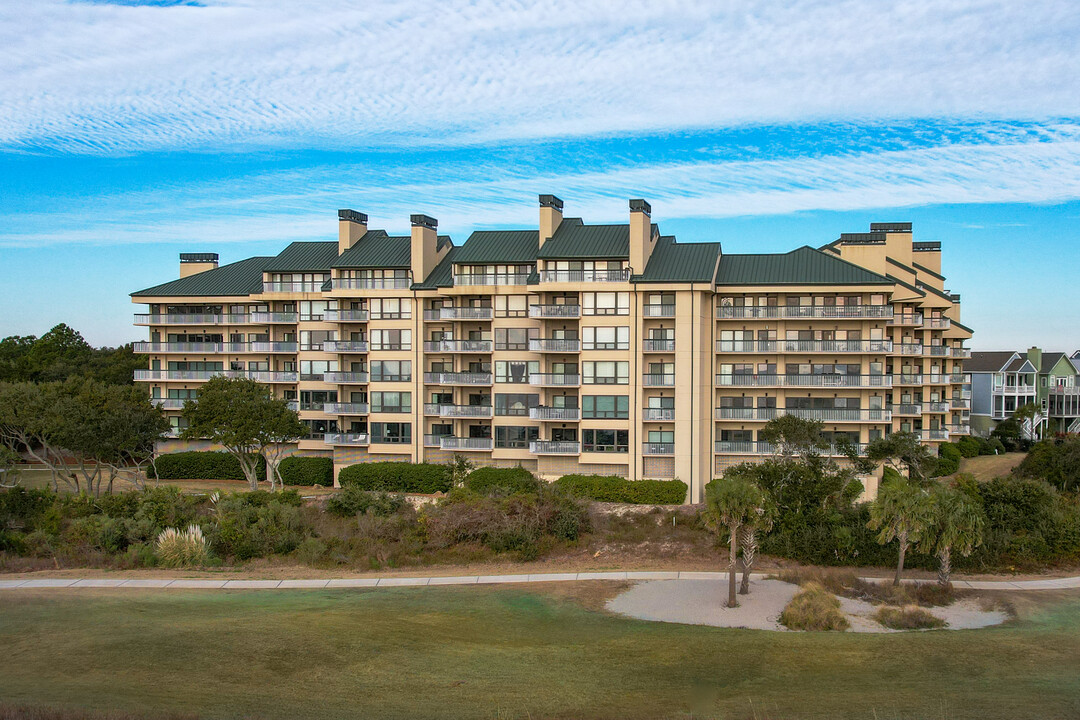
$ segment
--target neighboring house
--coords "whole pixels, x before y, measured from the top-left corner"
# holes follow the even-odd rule
[[[150,368],[135,375],[180,431],[182,403],[217,374],[256,378],[293,403],[310,432],[295,451],[332,457],[336,467],[376,460],[447,462],[460,452],[478,464],[522,466],[547,478],[574,472],[682,479],[690,485],[690,501],[701,501],[705,483],[735,463],[768,457],[774,449],[759,436],[766,422],[783,414],[822,421],[826,438],[864,445],[892,431],[911,430],[931,446],[969,432],[970,380],[964,369],[971,330],[960,323],[960,297],[944,290],[940,242],[913,242],[910,223],[872,224],[869,233],[844,234],[819,250],[806,246],[780,254],[725,254],[718,243],[681,243],[661,233],[645,200],[630,200],[629,223],[597,225],[562,216],[563,201],[541,195],[538,228],[475,231],[462,246],[437,233],[435,219],[414,214],[409,236],[368,228],[366,214],[342,209],[337,242],[295,242],[274,257],[257,257],[218,267],[215,254],[181,254],[180,279],[132,293],[133,301],[150,307],[134,321],[149,328],[149,340],[135,349],[150,355]],[[189,445],[172,439],[165,451]]]
[[[974,352],[965,367],[972,375],[972,430],[981,434],[989,434],[1000,421],[1012,417],[1016,410],[1028,404],[1035,404],[1040,413],[1033,424],[1036,435],[1043,436],[1051,433],[1080,431],[1080,350],[1071,356],[1058,352],[1050,353],[1033,346],[1024,353],[1012,351]]]

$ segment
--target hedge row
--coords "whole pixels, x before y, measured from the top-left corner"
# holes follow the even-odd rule
[[[185,479],[204,480],[245,480],[239,461],[233,456],[225,452],[207,451],[187,451],[163,455],[156,459],[156,477],[167,480]],[[266,477],[265,459],[260,456],[258,460],[257,474],[259,481],[264,481]],[[148,471],[149,477],[155,477],[155,470],[153,466]]]
[[[572,495],[597,501],[640,504],[681,504],[686,500],[687,484],[678,480],[643,480],[631,481],[618,476],[584,475],[573,474],[564,476],[555,481],[557,485]]]
[[[488,494],[501,493],[505,494],[522,493],[537,493],[540,488],[540,481],[529,471],[521,467],[506,468],[482,467],[474,470],[466,477],[464,483],[466,488],[480,494]]]
[[[329,457],[305,456],[291,456],[282,460],[279,469],[281,477],[285,485],[296,486],[322,486],[329,487],[333,485],[333,460]]]
[[[438,492],[448,492],[451,487],[450,467],[446,465],[421,463],[395,462],[357,463],[342,469],[339,474],[339,483],[343,486],[353,485],[363,490],[430,494]]]

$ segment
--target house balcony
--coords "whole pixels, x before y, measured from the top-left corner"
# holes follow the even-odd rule
[[[443,307],[439,309],[439,320],[444,321],[488,321],[493,319],[494,315],[494,310],[490,307],[481,307],[461,306],[459,307]]]
[[[642,420],[648,422],[670,422],[675,420],[675,408],[657,408],[647,407],[642,409]]]
[[[924,322],[925,327],[932,329],[949,329],[951,326],[951,322],[950,318],[936,317],[928,318]]]
[[[902,403],[900,404],[895,404],[891,406],[892,414],[895,416],[902,416],[906,417],[915,416],[921,416],[923,412],[923,408],[922,404],[916,403]]]
[[[971,382],[971,373],[951,373],[949,382],[952,384],[965,384],[969,385]]]
[[[425,434],[423,437],[423,447],[439,448],[441,443],[440,442],[442,437],[447,437],[444,435]]]
[[[424,412],[425,416],[435,416],[445,418],[493,418],[493,407],[489,405],[462,405],[429,403],[424,404]]]
[[[324,442],[329,445],[340,446],[367,446],[371,443],[368,433],[324,433]]]
[[[992,392],[995,395],[1034,395],[1036,391],[1035,385],[1014,385],[1010,386],[1006,385],[993,387]]]
[[[439,447],[444,450],[465,451],[491,451],[494,447],[492,438],[457,437],[453,436],[439,436],[440,443]]]
[[[580,408],[572,407],[557,407],[537,406],[529,409],[529,418],[533,420],[548,421],[579,421],[581,413]]]
[[[423,346],[424,352],[433,353],[467,353],[482,354],[491,353],[493,345],[491,340],[440,340],[436,341],[425,341]]]
[[[936,385],[951,385],[950,374],[930,373],[923,376],[923,384]]]
[[[249,314],[195,314],[172,313],[168,314],[134,314],[134,325],[221,325],[252,324]]]
[[[613,270],[544,270],[540,272],[540,282],[545,283],[624,283],[629,281],[630,275],[629,268]]]
[[[424,384],[435,385],[459,385],[480,386],[492,384],[492,374],[489,372],[428,372],[424,373]]]
[[[906,313],[898,314],[894,313],[889,321],[888,325],[911,327],[919,327],[923,325],[924,321],[923,315],[918,313]]]
[[[529,447],[530,453],[540,455],[576,455],[580,454],[580,443],[576,441],[566,441],[538,440],[530,442]]]
[[[667,374],[647,373],[642,375],[642,383],[643,387],[674,387],[675,383],[675,374]]]
[[[729,455],[771,455],[776,454],[777,450],[775,446],[769,443],[757,441],[715,441],[714,453]],[[836,446],[831,446],[821,451],[823,455],[838,457],[842,455]],[[865,453],[868,444],[858,443],[852,443],[852,447],[859,453]]]
[[[529,318],[554,319],[575,319],[581,317],[581,307],[577,305],[553,304],[538,304],[529,306]]]
[[[323,351],[350,354],[362,354],[369,352],[369,344],[367,341],[341,340],[328,340],[323,342]]]
[[[642,442],[642,454],[646,456],[671,456],[675,454],[675,442],[668,443],[662,442],[652,443],[654,442]]]
[[[927,413],[936,414],[946,413],[950,411],[950,404],[947,402],[930,402],[925,404],[926,410]]]
[[[675,304],[646,304],[642,306],[642,316],[648,318],[675,318]]]
[[[893,376],[893,385],[898,386],[920,386],[924,384],[924,376],[921,374],[898,374]]]
[[[970,410],[971,404],[970,399],[966,399],[961,397],[954,397],[949,401],[953,410]]]
[[[559,354],[578,353],[581,349],[581,341],[578,339],[565,339],[552,338],[548,339],[533,339],[529,341],[529,351],[536,353],[554,353]]]
[[[921,441],[947,441],[949,438],[949,431],[945,428],[940,428],[936,429],[925,429],[913,432]]]
[[[294,383],[298,381],[298,373],[294,372],[206,370],[135,370],[134,375],[134,381],[205,381],[217,376],[223,376],[233,378],[247,378],[266,383]]]
[[[346,289],[405,289],[409,288],[412,282],[410,278],[396,277],[379,277],[375,278],[333,278],[331,288],[335,290]]]
[[[323,312],[323,321],[328,322],[357,323],[366,323],[369,319],[369,311],[360,309],[343,309],[339,310],[333,309],[328,309]]]
[[[716,317],[721,320],[764,319],[797,319],[804,318],[827,319],[888,319],[894,316],[893,308],[889,305],[799,306],[788,306],[721,306],[717,308]]]
[[[252,312],[250,315],[250,322],[258,324],[295,324],[298,320],[298,314],[294,312]]]
[[[323,374],[323,382],[333,384],[367,384],[369,381],[369,372],[348,372],[336,371],[334,372],[327,372]]]
[[[151,403],[155,406],[164,410],[182,410],[187,399],[177,398],[152,398]]]
[[[174,354],[207,353],[224,353],[225,343],[183,342],[134,342],[132,351],[136,353]]]
[[[912,343],[900,343],[895,346],[895,352],[900,355],[905,356],[923,356],[923,345]]]
[[[924,345],[924,355],[931,357],[948,357],[951,349],[943,345]]]
[[[892,353],[892,342],[888,340],[725,340],[718,340],[716,344],[716,351],[723,353],[772,353],[776,352],[795,353]]]
[[[455,287],[464,286],[496,286],[509,285],[516,286],[527,285],[530,274],[457,274],[453,275],[453,284]]]
[[[969,436],[971,433],[970,425],[960,424],[953,424],[946,427],[950,436],[954,435],[957,436]]]
[[[289,282],[267,281],[263,283],[263,293],[321,293],[323,285],[325,281],[303,281]]]
[[[951,357],[961,359],[966,359],[971,357],[971,351],[969,348],[957,347],[953,347],[951,350]]]
[[[629,342],[611,341],[612,342],[595,341],[582,341],[582,349],[588,351],[629,351]]]
[[[675,339],[644,339],[642,342],[642,351],[646,353],[665,353],[674,352],[675,348]]]
[[[338,415],[356,415],[360,416],[369,414],[369,405],[366,403],[323,403],[323,412],[327,414]]]
[[[722,387],[830,387],[871,388],[892,387],[892,375],[850,375],[834,374],[780,375],[765,374],[757,375],[723,375],[718,374],[715,378],[716,385]]]
[[[581,376],[578,374],[556,373],[529,373],[529,384],[541,387],[579,387],[581,384]]]
[[[715,408],[715,420],[740,420],[765,422],[786,415],[803,419],[831,423],[849,422],[856,423],[876,423],[891,422],[892,412],[888,409],[824,408],[813,409],[795,408]]]

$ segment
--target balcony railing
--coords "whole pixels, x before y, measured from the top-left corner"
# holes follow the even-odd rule
[[[949,438],[949,431],[943,427],[939,429],[924,429],[920,431],[915,431],[915,434],[923,441],[947,441]]]
[[[629,351],[629,341],[593,341],[582,341],[582,349],[588,351]]]
[[[675,339],[644,339],[642,342],[642,348],[643,352],[674,352],[675,348]]]
[[[891,422],[892,412],[888,409],[827,408],[715,408],[715,420],[739,420],[768,421],[785,415],[797,417],[802,419],[833,423],[838,422],[863,422],[874,423]]]
[[[970,399],[966,399],[961,397],[954,397],[949,401],[953,410],[970,410],[971,403]]]
[[[440,448],[440,439],[446,435],[425,434],[423,437],[423,443],[424,447]]]
[[[529,373],[529,384],[544,387],[576,387],[581,385],[581,376],[578,374],[556,373]]]
[[[370,444],[370,439],[368,433],[326,433],[324,436],[324,442],[329,445],[348,446],[366,446]]]
[[[341,340],[329,340],[323,342],[323,350],[326,352],[351,353],[367,353],[369,349],[369,345],[367,341]]]
[[[533,339],[529,341],[529,352],[552,353],[578,353],[581,349],[581,341],[577,339],[546,338],[544,339]]]
[[[947,402],[928,402],[926,404],[927,412],[937,414],[950,412],[950,404]]]
[[[923,413],[923,408],[922,404],[916,403],[902,403],[892,405],[891,408],[893,415],[900,416],[919,416]]]
[[[889,305],[857,305],[827,306],[823,305],[807,306],[785,306],[721,306],[717,308],[716,318],[721,319],[771,319],[788,318],[792,319],[805,318],[848,319],[880,319],[893,317],[893,308]]]
[[[233,378],[247,378],[259,381],[272,383],[281,382],[294,383],[298,381],[298,373],[294,372],[211,370],[135,370],[134,375],[134,381],[167,381],[171,380],[186,381],[208,380],[217,376],[223,376]]]
[[[675,304],[646,304],[642,306],[642,313],[643,317],[660,318],[673,318],[675,315]]]
[[[935,317],[925,319],[925,326],[931,329],[948,329],[951,325],[951,321],[949,318]]]
[[[440,436],[440,448],[444,450],[469,451],[489,451],[493,449],[493,438],[487,438],[457,437],[451,436]]]
[[[303,281],[289,282],[272,281],[263,283],[263,293],[317,293],[322,291],[322,287],[325,281]]]
[[[224,353],[225,343],[187,342],[135,342],[132,349],[136,353]]]
[[[489,405],[462,405],[431,403],[424,404],[424,412],[425,416],[435,416],[447,418],[489,418],[493,417],[493,408]]]
[[[775,446],[769,443],[756,441],[715,441],[714,453],[723,454],[754,455],[771,455],[777,452]],[[836,456],[842,455],[835,446],[831,446],[821,451],[823,455]],[[858,443],[852,443],[853,448],[860,453],[865,453],[868,444]]]
[[[642,447],[642,454],[648,456],[661,456],[674,455],[675,451],[675,442],[643,442]]]
[[[534,318],[581,318],[581,307],[578,305],[554,304],[538,304],[529,306],[529,317]]]
[[[675,383],[675,374],[667,374],[647,373],[642,375],[642,383],[644,387],[674,387]]]
[[[1024,395],[1033,395],[1035,392],[1035,385],[1005,385],[1003,386],[994,386],[991,391],[995,394]]]
[[[448,320],[485,321],[493,319],[494,314],[493,307],[478,307],[462,306],[460,307],[443,307],[439,309],[439,320]]]
[[[328,414],[343,415],[365,415],[369,414],[369,405],[366,403],[323,403],[323,412]]]
[[[933,357],[948,357],[950,350],[947,346],[941,345],[924,345],[924,354]]]
[[[968,348],[957,347],[953,347],[951,350],[951,357],[956,358],[962,359],[971,357],[971,350]]]
[[[537,406],[529,409],[529,418],[533,420],[552,421],[576,421],[580,419],[580,409],[569,407],[555,407]]]
[[[948,425],[947,428],[949,435],[966,436],[971,434],[970,425],[958,424]]]
[[[727,353],[762,353],[783,352],[814,353],[822,352],[835,353],[859,353],[874,352],[885,353],[892,352],[892,343],[888,340],[718,340],[716,344],[716,351]]]
[[[526,285],[528,282],[529,274],[457,274],[453,275],[453,286],[488,286],[511,285]]]
[[[332,283],[332,289],[405,289],[410,287],[412,281],[408,278],[398,277],[390,277],[388,278],[333,278]]]
[[[187,398],[152,398],[151,403],[155,406],[165,410],[182,410]]]
[[[674,421],[675,417],[675,408],[655,408],[647,407],[642,409],[642,421],[663,422]]]
[[[898,374],[892,376],[894,379],[892,384],[905,386],[912,385],[920,385],[924,384],[924,376],[921,374]]]
[[[359,323],[368,322],[369,318],[369,311],[360,309],[343,309],[339,310],[329,309],[323,312],[323,319],[327,322],[355,322]]]
[[[949,381],[952,384],[971,384],[971,375],[968,373],[951,373]]]
[[[903,313],[901,314],[894,314],[889,322],[890,325],[905,326],[922,326],[924,321],[923,315],[918,313]]]
[[[423,374],[425,384],[442,385],[492,385],[492,374],[488,372],[427,372]]]
[[[424,351],[432,353],[491,353],[493,345],[491,340],[440,340],[436,341],[424,341]]]
[[[250,317],[251,323],[280,324],[295,324],[298,320],[298,314],[294,312],[251,312]]]
[[[724,387],[778,387],[782,386],[793,387],[892,387],[892,375],[846,375],[838,374],[778,375],[773,374],[743,375],[739,374],[729,375],[718,374],[715,379],[716,385]]]
[[[923,384],[942,385],[947,385],[951,384],[949,375],[938,373],[930,373],[923,376]]]
[[[542,455],[575,455],[580,454],[580,443],[576,441],[566,441],[538,440],[530,442],[529,447],[530,453]]]
[[[923,355],[923,347],[921,344],[907,343],[901,343],[895,346],[896,352],[901,355],[910,356],[919,356]]]
[[[335,372],[327,372],[323,374],[323,381],[327,383],[336,384],[365,384],[369,382],[369,372],[364,372],[333,371]]]
[[[544,270],[540,272],[540,281],[544,283],[570,282],[575,283],[613,283],[628,282],[630,275],[630,269],[618,269],[616,270]]]

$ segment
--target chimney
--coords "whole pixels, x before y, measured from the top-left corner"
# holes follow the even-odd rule
[[[219,257],[218,253],[180,253],[180,278],[185,278],[200,273],[217,268]]]
[[[552,237],[562,222],[563,216],[563,201],[554,195],[540,195],[539,247],[542,247],[546,240]]]
[[[655,245],[657,237],[653,232],[651,220],[651,206],[643,199],[631,199],[629,203],[630,213],[630,236],[629,240],[630,260],[630,265],[634,274],[640,274],[644,271]]]
[[[338,252],[339,256],[354,245],[367,231],[368,215],[349,209],[341,209],[338,211],[339,217],[339,243]]]
[[[438,242],[437,231],[438,221],[426,215],[414,213],[411,217],[411,269],[414,283],[423,282],[438,263],[439,259],[437,248]]]
[[[1033,365],[1036,373],[1041,372],[1041,366],[1042,350],[1036,346],[1030,347],[1027,352],[1027,358]]]

